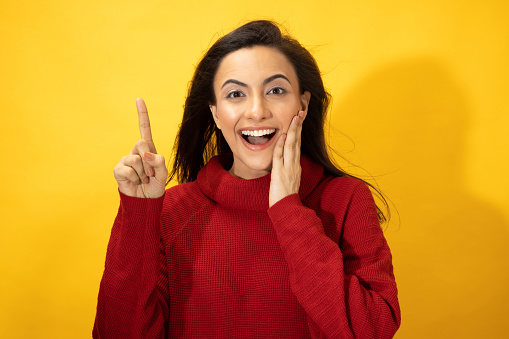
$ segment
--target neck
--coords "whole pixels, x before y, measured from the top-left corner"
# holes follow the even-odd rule
[[[235,160],[232,166],[228,171],[234,177],[247,180],[260,178],[266,175],[271,172],[270,169],[261,170],[257,170],[246,168],[239,168],[239,166],[235,166]]]
[[[200,170],[196,182],[201,191],[208,197],[216,202],[229,208],[262,212],[266,212],[269,207],[269,195],[271,178],[270,171],[266,171],[267,175],[249,180],[237,178],[239,173],[225,170],[237,167],[232,167],[233,161],[232,153],[214,157]],[[311,193],[323,176],[323,167],[304,156],[301,156],[301,165],[302,171],[299,192],[300,198],[303,200]]]

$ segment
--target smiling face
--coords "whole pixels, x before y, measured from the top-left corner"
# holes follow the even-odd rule
[[[308,91],[300,95],[298,79],[294,68],[284,55],[274,48],[259,46],[244,48],[228,54],[222,61],[214,79],[214,91],[216,99],[216,104],[210,106],[216,125],[221,131],[233,153],[234,161],[230,173],[240,178],[251,179],[260,177],[270,172],[272,165],[272,158],[275,145],[279,137],[287,131],[293,117],[303,110],[306,116],[310,95]]]

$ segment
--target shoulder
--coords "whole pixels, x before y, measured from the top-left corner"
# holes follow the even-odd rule
[[[193,217],[205,209],[210,207],[212,202],[200,191],[195,182],[176,185],[166,190],[160,220],[161,230],[161,234],[164,242],[167,244],[171,243],[175,238],[190,221]]]
[[[314,210],[317,215],[322,221],[325,233],[330,239],[339,244],[342,240],[355,238],[360,235],[370,237],[374,234],[379,235],[381,231],[375,202],[370,189],[366,183],[359,179],[347,176],[339,177],[325,174],[319,184],[304,203],[308,207]]]
[[[180,220],[180,221],[186,219],[196,211],[202,208],[210,203],[210,201],[199,189],[195,182],[191,182],[189,183],[179,184],[175,186],[171,187],[166,190],[165,197],[163,204],[163,211],[162,213],[164,218],[170,218]]]
[[[352,201],[361,201],[365,200],[369,203],[373,200],[373,196],[367,184],[361,180],[356,178],[347,176],[339,177],[325,174],[322,179],[315,189],[313,193],[319,195],[322,201],[326,204],[331,204],[337,207],[339,205],[348,205],[352,203]]]
[[[379,234],[381,231],[376,204],[372,193],[368,185],[363,181],[359,179],[350,177],[335,177],[330,182],[327,189],[330,193],[329,206],[329,211],[340,211],[341,217],[341,223],[343,227],[343,236],[347,238],[351,236],[357,236],[362,233],[367,236],[370,234]]]
[[[343,209],[346,216],[350,219],[356,216],[372,219],[374,223],[379,224],[378,219],[378,215],[375,201],[372,193],[368,185],[363,181],[359,179],[350,177],[338,177],[331,181],[331,186],[329,188],[334,197],[332,203],[336,208],[339,206]]]
[[[329,237],[338,241],[342,228],[346,227],[351,227],[356,228],[366,220],[375,225],[379,225],[378,220],[376,206],[370,189],[362,180],[346,176],[340,177],[329,175],[325,175],[310,196],[306,200],[304,204],[313,209],[322,220],[329,226],[324,226]]]
[[[188,207],[199,206],[205,201],[209,200],[202,192],[199,188],[196,182],[185,183],[176,185],[166,189],[164,205],[166,207],[172,206],[175,207],[184,205]]]

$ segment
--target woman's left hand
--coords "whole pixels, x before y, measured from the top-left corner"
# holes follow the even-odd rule
[[[271,207],[280,200],[292,194],[298,193],[300,185],[301,174],[300,157],[301,135],[304,112],[300,111],[293,119],[286,134],[282,134],[276,144],[273,155],[270,189],[269,192],[269,207]]]

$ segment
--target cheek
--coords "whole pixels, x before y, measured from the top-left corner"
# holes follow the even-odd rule
[[[238,107],[233,107],[230,105],[223,105],[218,107],[218,111],[217,115],[222,127],[223,132],[229,133],[233,129],[234,129],[239,120],[239,116],[240,116]]]
[[[280,108],[276,111],[273,112],[277,112],[278,119],[282,127],[283,131],[285,134],[288,130],[293,118],[297,115],[300,109],[300,105],[299,104],[295,104],[295,102],[290,102],[292,103],[289,103],[283,107],[278,107]]]

